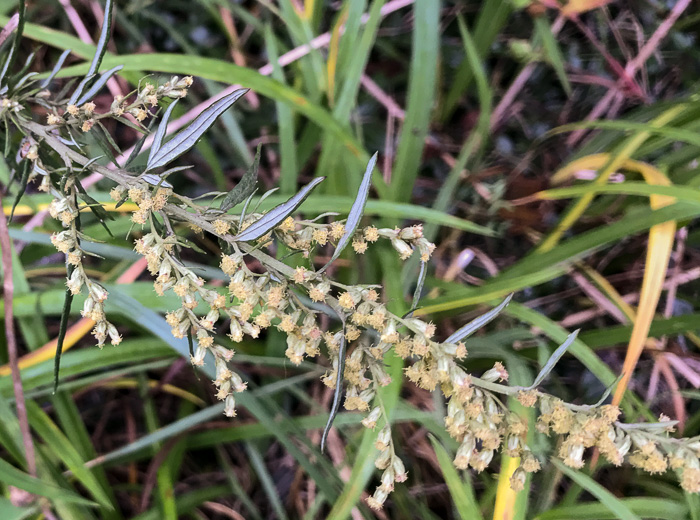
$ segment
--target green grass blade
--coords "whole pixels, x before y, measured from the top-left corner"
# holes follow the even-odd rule
[[[431,435],[430,440],[450,493],[451,498],[459,515],[462,520],[479,520],[483,519],[480,509],[476,500],[473,487],[471,484],[469,474],[465,472],[466,476],[464,480],[460,476],[452,463],[452,459],[442,445]]]
[[[84,462],[73,445],[68,439],[34,401],[26,401],[28,416],[31,426],[50,448],[53,453],[62,461],[75,477],[90,493],[100,504],[109,509],[114,509],[110,499],[94,475],[84,466]]]
[[[551,461],[558,469],[600,501],[600,503],[615,515],[614,517],[620,520],[642,520],[628,508],[626,504],[616,497],[602,486],[596,482],[589,476],[582,472],[571,469],[556,458],[552,458]]]
[[[417,0],[414,4],[413,12],[415,23],[412,42],[412,56],[411,60],[406,115],[403,125],[391,182],[389,195],[392,200],[406,202],[410,199],[419,169],[426,136],[428,131],[435,97],[437,66],[439,59],[440,25],[439,21],[441,5],[440,0]]]

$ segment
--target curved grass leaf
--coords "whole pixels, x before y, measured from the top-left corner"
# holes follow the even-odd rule
[[[52,484],[34,477],[16,468],[0,457],[0,482],[11,485],[34,494],[55,500],[92,506],[96,506],[96,503],[81,497],[72,491]]]
[[[161,149],[163,138],[165,137],[170,116],[172,112],[179,100],[175,99],[168,107],[162,118],[162,119],[154,135],[154,138],[151,147],[148,159],[148,164],[152,161],[155,155]]]
[[[445,340],[446,343],[456,343],[466,338],[497,317],[497,316],[510,302],[514,294],[509,294],[504,300],[504,301],[495,308],[481,316],[473,320],[456,331]]]
[[[51,72],[47,78],[46,78],[39,84],[40,88],[46,88],[50,83],[62,67],[69,54],[71,53],[71,49],[66,49],[59,57]]]
[[[215,102],[209,108],[204,111],[189,125],[184,129],[179,132],[169,141],[158,150],[149,160],[145,171],[164,166],[186,152],[195,145],[205,131],[209,129],[222,113],[229,109],[235,102],[248,92],[249,89],[239,89]]]
[[[101,505],[111,510],[114,509],[109,498],[93,473],[84,466],[84,462],[79,453],[66,436],[36,403],[30,400],[26,404],[29,419],[32,427],[56,455],[80,482]]]
[[[533,389],[540,385],[548,375],[567,350],[573,343],[578,335],[579,331],[578,329],[568,336],[564,343],[558,347],[538,374],[533,383],[528,389]]]
[[[94,83],[75,103],[75,104],[79,106],[89,101],[105,86],[109,79],[122,69],[123,69],[123,65],[118,65],[101,74],[100,76]]]
[[[344,381],[345,357],[346,348],[345,329],[344,325],[338,352],[338,367],[332,405],[329,417],[323,431],[320,445],[321,453],[324,453],[327,438],[335,418],[339,410],[341,401]]]
[[[325,179],[325,177],[318,177],[304,187],[295,195],[286,202],[274,208],[260,218],[243,231],[234,237],[234,240],[241,241],[250,241],[259,238],[278,225],[300,205],[317,185]]]
[[[628,509],[644,518],[652,518],[660,520],[677,520],[683,518],[688,518],[689,508],[680,502],[656,497],[631,497],[619,499]],[[602,503],[587,502],[570,505],[558,506],[541,513],[534,517],[533,520],[569,520],[573,518],[577,520],[613,520],[620,518]]]
[[[338,258],[347,245],[352,239],[363,214],[367,199],[371,182],[372,173],[376,164],[378,153],[376,152],[371,158],[367,166],[355,200],[352,206],[347,220],[345,226],[345,231],[343,235],[340,239],[330,260],[320,269],[320,273],[324,272],[329,265]]]
[[[220,205],[220,210],[225,213],[230,209],[234,207],[241,202],[247,199],[254,193],[257,182],[261,151],[261,145],[258,145],[255,157],[253,163],[237,184],[226,196],[222,201]]]
[[[582,472],[570,468],[556,458],[552,458],[551,461],[560,471],[566,475],[596,498],[620,520],[641,520],[639,516],[635,515],[623,502],[609,491],[595,481],[589,476]]]
[[[434,436],[430,433],[429,437],[437,458],[438,463],[442,471],[445,481],[450,492],[449,494],[454,504],[458,514],[462,520],[483,520],[479,505],[476,499],[473,487],[468,476],[465,482],[460,476],[453,464],[450,455]]]

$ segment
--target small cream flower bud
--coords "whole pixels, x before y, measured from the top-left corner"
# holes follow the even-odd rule
[[[225,400],[225,405],[224,414],[228,417],[236,417],[236,412],[235,408],[236,404],[235,398],[233,394],[228,394]]]
[[[195,366],[204,366],[204,359],[208,350],[204,346],[199,345],[195,351],[194,356],[191,356],[191,363]]]
[[[377,421],[381,415],[381,411],[380,407],[374,407],[370,412],[362,421],[363,426],[369,429],[374,429],[376,425]]]

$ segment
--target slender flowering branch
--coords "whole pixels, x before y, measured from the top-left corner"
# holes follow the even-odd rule
[[[457,468],[484,471],[499,450],[522,461],[510,479],[513,489],[522,489],[528,473],[541,469],[527,442],[529,428],[562,436],[557,455],[574,469],[583,466],[586,450],[595,447],[615,465],[626,461],[652,474],[674,468],[680,475],[682,488],[700,492],[700,439],[676,439],[668,435],[675,422],[664,419],[658,424],[628,424],[619,421],[620,409],[610,405],[571,405],[538,389],[574,336],[557,350],[530,387],[507,386],[508,373],[500,362],[478,377],[467,370],[467,349],[463,340],[497,316],[508,301],[443,340],[434,324],[415,317],[394,315],[385,306],[381,285],[347,285],[332,279],[326,266],[315,271],[313,258],[319,253],[333,262],[347,249],[360,256],[382,240],[391,246],[402,261],[418,254],[425,267],[436,247],[424,237],[421,225],[392,229],[360,225],[376,155],[370,162],[347,220],[333,220],[329,214],[312,219],[297,218],[296,210],[322,179],[316,179],[287,201],[263,213],[253,201],[258,159],[238,186],[220,200],[217,194],[195,200],[175,191],[177,172],[176,159],[189,150],[222,113],[230,108],[246,91],[232,91],[201,112],[192,122],[163,144],[173,103],[186,96],[193,79],[174,77],[161,85],[143,81],[132,93],[116,97],[108,110],[100,113],[92,99],[118,69],[83,80],[73,93],[54,93],[31,77],[11,79],[0,99],[0,122],[7,133],[17,133],[14,168],[23,186],[35,182],[54,199],[48,211],[64,229],[52,236],[52,243],[66,258],[69,295],[87,294],[82,313],[96,322],[93,333],[98,346],[120,344],[122,337],[103,310],[109,295],[103,286],[89,278],[83,262],[88,253],[82,244],[91,239],[80,228],[80,212],[89,208],[101,222],[108,217],[103,207],[88,195],[80,181],[89,175],[99,175],[115,184],[109,195],[119,204],[129,200],[137,207],[131,217],[137,237],[133,248],[144,257],[158,296],[172,291],[180,303],[164,317],[176,338],[192,338],[191,364],[201,366],[210,354],[214,360],[216,397],[224,402],[225,416],[236,416],[236,396],[248,386],[234,366],[235,352],[220,342],[222,331],[235,344],[275,328],[286,335],[286,357],[294,364],[316,357],[327,369],[321,381],[336,391],[336,405],[344,391],[343,408],[364,414],[363,426],[376,431],[377,467],[381,472],[380,483],[367,503],[374,509],[381,509],[397,483],[407,480],[407,471],[399,455],[379,390],[392,382],[384,363],[390,351],[406,360],[405,378],[427,391],[440,390],[446,400],[445,428],[460,445],[453,462]],[[136,127],[153,141],[145,165],[107,168],[85,153],[85,144],[97,142],[107,151],[112,146],[104,123],[107,119]],[[201,233],[217,241],[223,251],[218,261],[229,282],[225,289],[214,288],[181,260],[181,251],[194,245],[186,236]],[[504,405],[500,397],[515,396],[524,406],[540,408],[537,423],[531,426]],[[293,253],[287,262],[274,258],[281,244]],[[37,106],[47,114],[44,124],[31,117]],[[330,316],[330,328],[321,327],[320,313]]]

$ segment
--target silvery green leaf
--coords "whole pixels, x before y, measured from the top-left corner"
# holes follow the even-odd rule
[[[128,169],[134,160],[138,157],[145,142],[155,122],[155,118],[151,118],[151,121],[149,122],[148,131],[143,133],[143,134],[135,144],[132,151],[124,164],[124,169]],[[131,126],[133,124],[124,118],[116,118],[119,120]],[[143,130],[137,127],[135,127],[139,132],[143,132]]]
[[[50,83],[62,67],[69,54],[71,53],[71,49],[67,49],[61,54],[56,63],[54,67],[48,77],[39,84],[40,88],[46,88]]]
[[[568,336],[564,343],[558,347],[536,377],[534,383],[527,389],[533,389],[540,385],[549,374],[560,359],[575,340],[579,331],[578,329]]]
[[[324,177],[318,177],[302,188],[299,192],[284,203],[277,206],[261,217],[242,232],[235,236],[233,240],[240,241],[250,241],[261,237],[281,223],[286,218],[301,204],[315,187],[326,178]]]
[[[98,71],[102,60],[106,51],[108,42],[110,37],[112,18],[113,4],[113,0],[106,0],[104,11],[104,17],[100,37],[97,43],[96,51],[87,74],[87,76],[95,75]]]
[[[141,176],[140,179],[152,185],[167,188],[172,188],[173,186],[158,175],[146,173]]]
[[[340,239],[330,260],[320,269],[319,273],[322,273],[334,260],[338,258],[344,249],[351,241],[362,217],[368,196],[371,180],[372,173],[376,163],[378,154],[375,152],[368,164],[355,200],[352,206],[345,225],[345,231],[343,235]]]
[[[156,153],[160,150],[162,143],[167,131],[167,127],[171,113],[177,104],[178,100],[176,98],[169,106],[164,114],[160,123],[156,130],[149,154],[148,161],[150,163]]]
[[[79,84],[70,99],[68,104],[76,104],[78,99],[80,98],[85,88],[89,87],[96,76],[100,65],[106,51],[110,35],[112,18],[113,4],[113,0],[107,0],[105,4],[104,14],[104,18],[99,39],[96,46],[96,50],[85,78]]]
[[[9,79],[8,83],[11,84],[13,89],[15,90],[19,88],[17,84],[19,78],[21,78],[26,74],[34,60],[35,54],[33,51],[26,59],[21,69],[17,72]],[[32,75],[38,75],[38,73],[32,73]],[[26,82],[26,79],[22,82],[22,83]]]
[[[222,201],[220,205],[220,210],[225,213],[230,209],[249,197],[255,190],[257,182],[258,172],[261,153],[261,145],[258,145],[255,157],[252,164],[237,184],[226,196]]]
[[[446,339],[444,343],[456,343],[469,336],[491,321],[508,305],[512,298],[513,294],[511,294],[506,297],[504,301],[495,308],[483,315],[473,320],[458,330]]]
[[[35,72],[31,72],[22,77],[14,86],[15,90],[20,88],[29,80],[33,77],[38,75],[39,73]]]
[[[213,125],[217,118],[232,106],[241,97],[250,89],[240,89],[217,101],[204,111],[189,125],[178,133],[169,141],[158,150],[148,161],[146,171],[159,167],[164,166],[178,157],[193,147],[207,129]]]
[[[246,217],[248,208],[253,197],[257,190],[254,190],[248,197],[245,202],[242,210],[241,213],[239,221],[239,232],[241,228]]]
[[[123,65],[119,65],[101,74],[100,76],[93,84],[75,103],[75,104],[79,106],[89,101],[96,96],[98,92],[102,89],[110,78],[123,68]]]
[[[343,333],[340,340],[338,355],[338,368],[336,378],[336,387],[335,385],[333,400],[328,421],[323,431],[320,447],[322,454],[324,451],[326,441],[335,418],[339,410],[342,396],[344,376],[346,346],[345,331],[345,323],[343,320]]]

